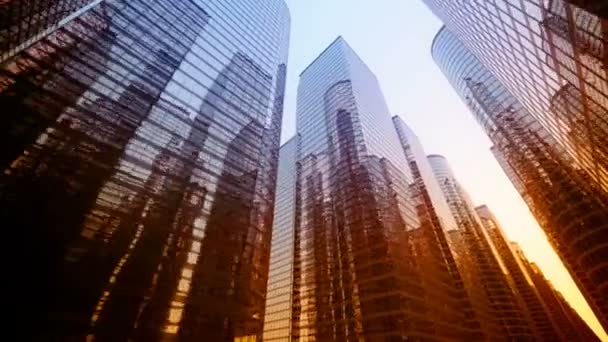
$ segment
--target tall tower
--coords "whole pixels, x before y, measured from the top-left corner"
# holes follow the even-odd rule
[[[263,341],[291,341],[292,289],[292,285],[298,286],[294,282],[295,272],[302,271],[295,268],[294,257],[294,252],[297,242],[295,238],[294,231],[296,220],[296,162],[298,147],[298,137],[294,136],[282,145],[280,150],[279,166],[277,180],[276,201],[273,224],[273,233],[271,247],[270,262],[264,324],[264,332]]]
[[[525,268],[520,259],[524,254],[518,255],[507,238],[497,219],[487,206],[483,205],[475,208],[483,227],[499,257],[510,275],[513,282],[514,288],[519,294],[522,301],[521,305],[527,309],[534,328],[537,335],[540,340],[554,341],[570,341],[560,330],[561,328],[552,318],[551,314],[546,309],[535,287],[533,286]]]
[[[597,336],[570,305],[565,299],[561,293],[555,289],[553,285],[547,280],[538,266],[528,260],[517,243],[512,243],[512,249],[516,254],[521,265],[523,265],[530,280],[540,296],[545,307],[551,318],[559,328],[560,336],[564,341],[599,341]]]
[[[421,223],[413,196],[415,184],[376,77],[343,39],[339,37],[325,49],[317,59],[301,73],[298,94],[297,127],[299,144],[297,162],[295,225],[292,289],[291,340],[329,340],[418,339],[462,340],[471,337],[472,329],[467,329],[465,313],[459,309],[460,299],[456,297],[449,275],[450,267],[442,257],[442,248],[432,228]]]
[[[584,9],[605,6],[605,1],[547,0],[502,0],[478,3],[453,1],[425,0],[425,2],[447,27],[477,59],[527,111],[575,160],[581,170],[589,175],[589,182],[591,186],[608,190],[608,164],[606,160],[608,153],[608,110],[607,37],[608,20]]]
[[[608,326],[605,290],[608,285],[605,275],[608,267],[606,253],[608,249],[608,194],[595,184],[590,175],[555,137],[552,133],[538,122],[530,113],[489,70],[485,68],[455,34],[444,28],[437,35],[433,44],[433,57],[494,144],[493,152],[547,235],[551,243],[604,327]]]
[[[204,337],[229,341],[261,340],[284,93],[290,17],[284,1],[276,0],[224,2],[219,0],[170,2],[165,0],[139,1],[108,0],[94,2],[64,16],[29,38],[27,46],[14,51],[0,67],[0,103],[10,111],[0,119],[4,149],[0,155],[0,216],[15,243],[30,246],[11,271],[20,281],[39,284],[38,291],[21,295],[23,313],[36,322],[37,340],[199,340]],[[8,1],[0,9],[12,8],[32,2]],[[60,8],[66,1],[55,1]]]
[[[467,261],[463,256],[466,249],[462,249],[450,242],[446,234],[452,235],[459,230],[459,226],[451,212],[448,202],[437,179],[434,175],[433,171],[423,147],[415,133],[409,128],[401,118],[394,116],[393,122],[414,178],[414,197],[419,215],[423,224],[434,230],[437,238],[437,243],[441,247],[442,257],[450,267],[450,275],[454,284],[461,287],[456,289],[460,294],[462,310],[466,311],[470,326],[479,329],[479,335],[471,338],[482,340],[497,336],[499,328],[493,323],[493,311],[487,298],[483,296],[483,284],[480,279],[473,276],[477,268],[473,263]]]
[[[479,218],[468,195],[456,179],[445,157],[438,155],[429,155],[428,159],[435,175],[447,200],[452,213],[460,229],[447,233],[457,254],[462,254],[467,271],[471,272],[473,281],[477,281],[483,284],[482,294],[490,304],[491,312],[490,316],[495,318],[494,324],[499,330],[491,330],[490,339],[495,339],[499,336],[507,336],[512,339],[526,339],[533,338],[534,334],[529,317],[520,300],[519,295],[512,286],[512,280],[492,246]]]

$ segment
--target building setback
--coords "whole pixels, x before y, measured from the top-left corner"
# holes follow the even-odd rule
[[[548,237],[550,242],[582,292],[603,326],[608,326],[607,316],[608,304],[605,294],[608,285],[606,252],[608,248],[608,194],[593,182],[593,178],[568,150],[569,146],[563,144],[529,112],[526,108],[480,60],[447,28],[442,28],[435,38],[432,49],[434,59],[494,144],[492,150],[497,159],[527,204]]]
[[[285,79],[290,19],[286,5],[281,0],[205,1],[142,1],[98,0],[63,17],[36,23],[28,37],[13,32],[0,41],[13,49],[0,68],[0,105],[8,111],[0,118],[3,149],[0,155],[0,217],[15,244],[28,245],[28,252],[8,270],[23,283],[37,284],[37,291],[21,295],[19,307],[39,329],[31,332],[36,340],[94,340],[185,341],[212,340],[249,341],[262,339]],[[13,10],[18,5],[26,9],[29,2],[10,1],[1,8]],[[16,44],[26,38],[28,45]],[[26,291],[19,287],[14,294]]]

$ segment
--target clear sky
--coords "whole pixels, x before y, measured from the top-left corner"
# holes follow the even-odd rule
[[[448,158],[458,178],[471,195],[476,205],[487,204],[499,219],[509,238],[519,243],[529,258],[540,266],[545,274],[603,339],[608,342],[608,336],[604,333],[565,269],[549,245],[543,233],[489,150],[491,144],[471,115],[434,63],[430,54],[430,45],[441,24],[423,4],[421,0],[287,0],[292,16],[291,41],[283,132],[282,136],[283,142],[295,133],[296,93],[299,73],[329,44],[341,34],[378,77],[390,110],[404,119],[420,138],[428,154],[441,154]]]

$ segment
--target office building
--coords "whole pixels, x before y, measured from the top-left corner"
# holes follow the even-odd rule
[[[79,11],[88,6],[92,5],[97,1],[87,0],[61,0],[57,1],[47,0],[40,1],[32,0],[7,0],[0,3],[0,18],[2,18],[0,24],[0,63],[5,61],[20,50],[24,49],[29,43],[51,32],[64,20],[74,15],[77,15]]]
[[[459,306],[462,301],[450,275],[451,265],[442,258],[443,247],[432,226],[422,222],[413,178],[376,77],[345,41],[340,36],[332,43],[301,73],[298,91],[297,119],[298,145],[296,164],[295,207],[291,299],[290,328],[292,341],[321,340],[325,341],[413,339],[438,340],[467,340],[477,332],[468,326],[469,320]]]
[[[491,243],[511,277],[515,289],[518,293],[521,300],[521,304],[526,310],[532,322],[535,333],[539,340],[554,341],[569,341],[562,338],[559,331],[560,327],[551,319],[551,314],[546,309],[536,289],[532,284],[527,273],[511,243],[507,238],[497,219],[487,206],[483,205],[475,208],[475,210],[481,220],[482,226],[489,238]]]
[[[606,72],[606,26],[607,20],[563,0],[500,0],[495,2],[465,3],[425,0],[425,2],[447,27],[477,59],[558,143],[568,151],[582,171],[588,174],[590,185],[608,190],[607,138],[608,134],[608,78]],[[583,1],[571,1],[579,4]]]
[[[608,5],[605,1],[587,0],[567,0],[567,2],[571,4],[582,8],[603,18],[608,19]]]
[[[294,269],[294,256],[296,205],[296,164],[298,141],[296,136],[290,139],[281,146],[278,172],[271,249],[264,326],[264,341],[289,341],[291,337],[292,288]]]
[[[551,243],[604,327],[608,326],[605,290],[608,285],[606,255],[608,248],[608,197],[602,189],[596,186],[592,176],[576,160],[550,131],[531,115],[525,107],[481,61],[447,28],[443,28],[435,38],[432,49],[434,59],[494,144],[493,152],[545,232]]]
[[[551,282],[547,280],[538,266],[528,260],[517,243],[513,243],[513,248],[521,263],[524,266],[531,281],[541,297],[547,311],[554,322],[559,328],[560,338],[564,341],[599,341],[598,337],[590,328],[587,324],[570,305],[559,291],[556,290]]]
[[[35,330],[36,340],[201,340],[260,341],[262,336],[284,92],[290,19],[286,5],[279,0],[224,2],[219,0],[174,2],[164,0],[142,1],[107,0],[94,3],[65,18],[2,65],[0,77],[0,104],[12,109],[2,119],[2,143],[12,148],[1,151],[0,216],[15,243],[29,246],[28,252],[11,270],[23,282],[39,284],[39,290],[21,295],[19,307],[41,328]]]
[[[478,329],[479,335],[472,338],[482,340],[497,336],[499,332],[498,326],[494,324],[493,312],[490,302],[484,293],[482,280],[477,275],[478,266],[463,256],[468,249],[466,245],[459,246],[448,240],[447,235],[454,235],[460,228],[452,214],[446,198],[434,174],[423,147],[413,130],[398,116],[393,116],[393,122],[414,178],[415,186],[415,198],[418,197],[417,205],[422,222],[435,230],[444,260],[448,263],[454,283],[460,286],[462,303],[461,308],[466,311],[470,326]]]
[[[511,339],[530,339],[534,337],[531,320],[521,302],[520,295],[512,286],[512,279],[507,273],[504,265],[493,248],[478,216],[468,195],[456,179],[446,158],[439,155],[429,155],[428,160],[446,198],[453,216],[459,226],[458,230],[448,232],[448,236],[457,256],[470,278],[469,283],[477,281],[482,285],[482,293],[491,308],[491,314],[487,317],[494,318],[493,324],[488,326],[489,339],[493,340],[505,335]]]

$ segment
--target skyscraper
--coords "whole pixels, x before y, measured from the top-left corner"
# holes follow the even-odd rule
[[[294,214],[293,262],[291,283],[291,314],[284,319],[290,319],[291,341],[324,340],[328,341],[396,339],[461,340],[473,337],[477,330],[467,325],[469,320],[459,306],[462,301],[450,275],[450,266],[443,256],[436,229],[423,223],[419,216],[415,184],[376,77],[340,36],[332,43],[300,75],[297,116],[298,145],[295,184],[296,193]]]
[[[289,341],[291,337],[292,291],[293,280],[295,270],[294,255],[294,250],[296,242],[294,234],[296,215],[296,162],[298,147],[297,136],[294,136],[282,145],[280,151],[279,166],[277,179],[276,202],[274,215],[269,274],[268,279],[268,286],[264,324],[264,341]]]
[[[513,249],[521,263],[524,267],[533,285],[539,293],[545,307],[551,318],[559,328],[560,336],[564,341],[599,341],[597,336],[582,319],[574,309],[570,306],[561,293],[557,291],[549,281],[545,277],[537,265],[528,261],[518,244],[513,243]]]
[[[530,319],[520,300],[518,292],[512,286],[512,280],[506,271],[505,266],[493,248],[469,197],[456,179],[445,157],[438,155],[429,155],[428,159],[435,175],[447,200],[453,216],[459,226],[458,230],[447,232],[458,258],[464,259],[461,263],[465,265],[465,272],[471,272],[471,286],[475,286],[473,282],[478,281],[482,286],[483,296],[490,304],[491,312],[489,317],[494,318],[493,326],[488,327],[490,340],[506,336],[510,339],[529,339],[534,337]],[[459,252],[463,256],[458,256]]]
[[[453,33],[444,27],[436,36],[433,45],[433,57],[494,144],[493,152],[547,235],[550,241],[604,327],[608,326],[605,290],[608,285],[606,276],[606,251],[608,247],[608,197],[606,192],[594,185],[593,178],[575,159],[551,132],[539,123],[522,104],[470,51]]]
[[[527,310],[538,338],[544,341],[573,341],[561,331],[562,327],[559,326],[557,322],[552,319],[551,313],[546,308],[537,290],[531,281],[526,269],[521,260],[524,256],[522,250],[515,251],[511,243],[507,238],[497,219],[487,206],[483,205],[475,209],[490,240],[493,246],[506,268],[512,279],[515,290],[519,293],[522,300],[522,304]]]
[[[464,257],[469,248],[465,246],[454,245],[454,241],[449,241],[446,234],[451,235],[458,234],[460,228],[452,214],[450,207],[429,162],[421,143],[416,135],[400,117],[394,115],[393,122],[414,178],[415,186],[414,197],[418,198],[417,203],[418,212],[422,222],[434,230],[445,261],[450,267],[450,275],[461,292],[461,309],[465,311],[471,327],[479,328],[479,335],[473,338],[480,340],[494,338],[499,335],[499,330],[493,319],[494,314],[489,301],[484,295],[482,279],[475,277],[478,265]]]
[[[478,60],[530,114],[541,125],[572,155],[581,169],[589,175],[591,186],[608,189],[608,167],[606,163],[608,131],[608,80],[606,70],[606,45],[608,41],[606,30],[607,20],[570,3],[582,4],[586,1],[544,0],[503,0],[475,3],[471,2],[424,0],[447,27]],[[586,2],[589,8],[604,1]]]
[[[39,291],[21,296],[20,306],[39,326],[36,339],[49,340],[79,339],[152,341],[159,340],[193,341],[202,339],[241,341],[261,340],[285,80],[290,14],[281,0],[205,1],[133,1],[111,0],[97,2],[60,20],[5,62],[0,73],[0,101],[12,110],[3,117],[3,143],[11,149],[3,150],[0,160],[0,216],[15,243],[28,245],[31,252],[14,265],[14,276],[24,282],[40,284]]]

